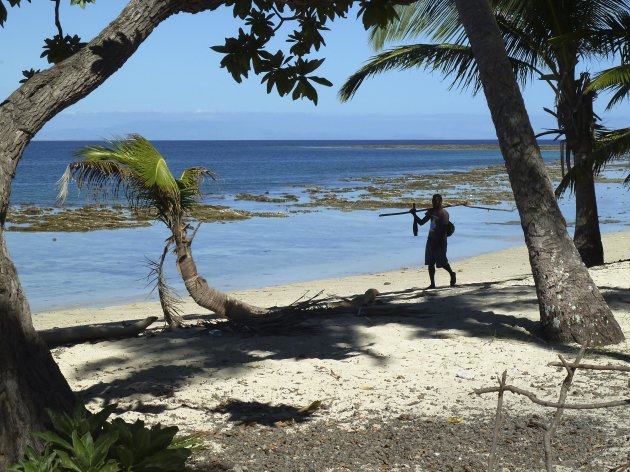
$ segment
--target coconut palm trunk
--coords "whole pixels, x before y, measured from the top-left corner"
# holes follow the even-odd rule
[[[566,224],[557,204],[552,185],[545,168],[523,100],[508,59],[501,35],[487,0],[456,0],[457,9],[474,53],[484,91],[496,130],[520,217],[536,287],[542,326],[546,338],[553,341],[587,343],[594,345],[617,343],[624,339],[623,333],[583,263],[567,231]]]
[[[588,165],[594,148],[594,121],[593,104],[596,93],[587,91],[588,83],[588,75],[583,73],[579,80],[575,78],[575,70],[578,54],[574,52],[570,55],[572,62],[567,64],[560,60],[560,70],[562,75],[558,85],[557,113],[559,128],[564,130],[569,151],[573,155],[574,167],[578,169],[573,187],[575,198],[576,217],[575,221],[574,242],[584,264],[588,267],[604,264],[604,252],[601,238],[594,178],[594,173],[592,165]]]
[[[585,265],[591,267],[604,264],[604,252],[601,237],[595,188],[595,184],[593,171],[589,169],[585,172],[578,175],[574,185],[576,212],[576,216],[574,236],[574,243]],[[574,155],[574,161],[577,166],[584,165],[585,167],[589,166],[589,157],[592,151],[592,145],[588,151],[584,151],[578,150]]]
[[[205,279],[198,273],[192,252],[192,238],[188,237],[185,224],[175,223],[171,229],[175,242],[176,250],[176,264],[188,292],[196,303],[222,317],[233,321],[244,322],[251,321],[269,313],[268,309],[253,306],[232,297],[210,286]]]

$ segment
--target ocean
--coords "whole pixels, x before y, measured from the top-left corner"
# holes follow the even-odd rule
[[[240,193],[270,196],[296,195],[301,203],[309,200],[308,188],[336,189],[354,185],[362,179],[393,178],[408,175],[437,175],[503,164],[499,149],[430,149],[416,147],[424,145],[495,144],[488,141],[153,141],[175,175],[192,165],[206,166],[217,174],[217,179],[209,185],[204,202],[250,211],[287,212],[287,218],[257,218],[226,223],[207,223],[202,225],[193,244],[193,251],[199,271],[213,286],[226,291],[382,271],[406,267],[418,268],[418,286],[427,285],[427,276],[422,265],[426,228],[422,228],[418,237],[412,236],[410,216],[379,218],[377,214],[395,210],[353,211],[319,208],[307,213],[294,213],[293,203],[268,203],[234,199]],[[158,259],[170,232],[158,222],[149,227],[77,233],[7,233],[8,244],[33,312],[82,306],[94,307],[157,299],[147,286],[147,259]],[[74,152],[89,142],[61,141],[49,142],[35,141],[29,145],[19,166],[12,190],[11,205],[54,206],[58,181],[68,163],[75,159]],[[455,270],[458,259],[521,244],[523,237],[516,212],[500,212],[454,207],[448,210],[458,230],[449,241],[449,257]],[[627,230],[630,220],[627,210],[628,190],[618,183],[597,183],[600,218],[603,232]],[[166,261],[169,280],[181,295],[186,295],[172,257]],[[560,201],[567,222],[574,219],[574,199],[568,196]],[[76,207],[86,204],[85,196],[73,189],[65,206]],[[558,160],[558,151],[544,151],[543,156],[546,161]]]

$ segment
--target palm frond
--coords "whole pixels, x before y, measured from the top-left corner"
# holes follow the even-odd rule
[[[184,188],[189,189],[196,195],[201,195],[201,189],[203,184],[207,178],[214,180],[216,179],[216,174],[209,170],[203,167],[195,166],[184,170],[179,179]]]
[[[580,166],[574,166],[564,177],[561,181],[556,190],[556,195],[559,196],[568,189],[573,190],[576,180],[582,175],[587,173],[600,174],[608,164],[616,160],[627,158],[630,153],[630,128],[625,128],[605,132],[599,134],[593,151],[588,160],[583,162]],[[630,184],[630,173],[625,179],[624,184]]]
[[[121,147],[130,168],[140,177],[147,188],[151,188],[174,199],[178,199],[179,188],[164,158],[154,146],[142,136],[136,134],[132,134],[125,140],[121,142]]]
[[[192,167],[185,170],[177,181],[180,188],[180,204],[183,211],[190,212],[200,201],[202,194],[202,188],[203,184],[207,178],[215,179],[215,174],[208,170],[202,167]]]
[[[613,92],[612,96],[606,108],[608,110],[625,99],[630,97],[630,64],[624,64],[604,70],[596,75],[587,88],[587,91],[594,90],[607,90]]]
[[[75,181],[80,194],[85,188],[86,194],[90,194],[96,200],[109,198],[111,191],[111,196],[116,198],[122,187],[126,192],[128,187],[133,184],[132,175],[128,168],[118,162],[107,160],[87,160],[70,163],[67,167],[63,175],[57,183],[59,189],[57,199],[58,203],[63,203],[67,197],[68,193],[68,185],[70,181]]]
[[[373,28],[370,32],[370,43],[375,50],[380,50],[388,43],[397,42],[412,38],[426,36],[437,42],[449,42],[464,30],[459,22],[457,10],[453,0],[419,0],[409,5],[399,5],[395,7],[398,15],[398,19],[388,24],[386,28]]]
[[[352,98],[365,79],[393,69],[404,70],[416,68],[439,72],[453,81],[450,86],[462,89],[471,88],[474,95],[481,89],[478,72],[472,51],[470,47],[456,44],[415,44],[391,49],[371,58],[369,62],[346,80],[339,92],[339,97],[342,103]],[[532,68],[525,62],[510,58],[515,75],[520,83],[524,84],[533,72]]]
[[[608,163],[618,160],[627,158],[630,154],[630,128],[624,128],[606,132],[601,134],[598,139],[593,154],[593,168],[596,174],[600,173]],[[626,184],[630,178],[630,175],[626,180]]]
[[[153,207],[157,209],[160,218],[166,221],[169,213],[179,210],[181,196],[179,186],[169,169],[165,160],[149,141],[137,134],[131,134],[125,138],[108,141],[106,145],[83,147],[75,153],[84,160],[72,163],[62,178],[60,197],[66,197],[69,177],[74,176],[80,189],[86,183],[99,195],[107,195],[107,190],[112,188],[114,196],[117,196],[120,189],[124,189],[126,198],[131,206],[140,207]]]
[[[587,89],[594,90],[604,90],[615,85],[625,84],[630,86],[630,64],[624,64],[607,69],[595,75]]]
[[[132,134],[125,138],[108,141],[108,146],[87,146],[77,151],[76,155],[84,158],[84,161],[101,161],[106,160],[116,162],[128,167],[132,174],[147,188],[165,195],[177,200],[179,190],[176,182],[168,167],[164,158],[150,142],[140,135]]]
[[[182,326],[182,313],[180,307],[183,301],[176,292],[166,281],[164,274],[163,267],[164,261],[169,249],[170,243],[165,246],[162,256],[159,261],[154,261],[147,258],[147,265],[150,270],[147,276],[148,284],[153,286],[152,291],[158,290],[159,298],[166,322],[171,326],[175,325]]]

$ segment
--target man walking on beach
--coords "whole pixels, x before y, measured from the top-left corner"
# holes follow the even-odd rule
[[[411,211],[414,218],[414,223],[422,225],[431,220],[425,252],[425,265],[429,266],[430,285],[426,288],[431,289],[436,288],[435,281],[435,276],[436,268],[444,268],[450,275],[450,286],[456,286],[456,275],[450,266],[447,257],[447,230],[449,223],[449,214],[443,207],[443,202],[441,194],[435,194],[432,198],[432,208],[428,210],[423,218],[419,218],[414,207]]]

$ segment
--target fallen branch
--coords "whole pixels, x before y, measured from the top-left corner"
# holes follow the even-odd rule
[[[145,330],[148,326],[157,321],[158,317],[152,316],[127,326],[80,326],[65,328],[58,328],[47,330],[37,331],[41,338],[45,341],[49,348],[67,344],[78,344],[90,341],[115,338],[124,338],[137,336],[141,332]]]
[[[562,407],[568,409],[573,409],[577,410],[582,409],[595,409],[612,407],[630,405],[630,398],[614,401],[602,403],[594,403],[572,404],[563,405],[559,403],[540,399],[533,393],[511,385],[506,385],[502,390],[522,395],[530,399],[532,402],[545,407],[558,408]],[[475,389],[474,393],[478,395],[489,393],[495,393],[500,391],[498,387],[487,387],[489,388]]]
[[[566,363],[567,367],[576,368],[591,370],[611,371],[615,371],[630,372],[630,366],[604,365],[583,364],[579,363]],[[548,366],[560,367],[564,367],[563,363],[559,362],[549,362]]]

